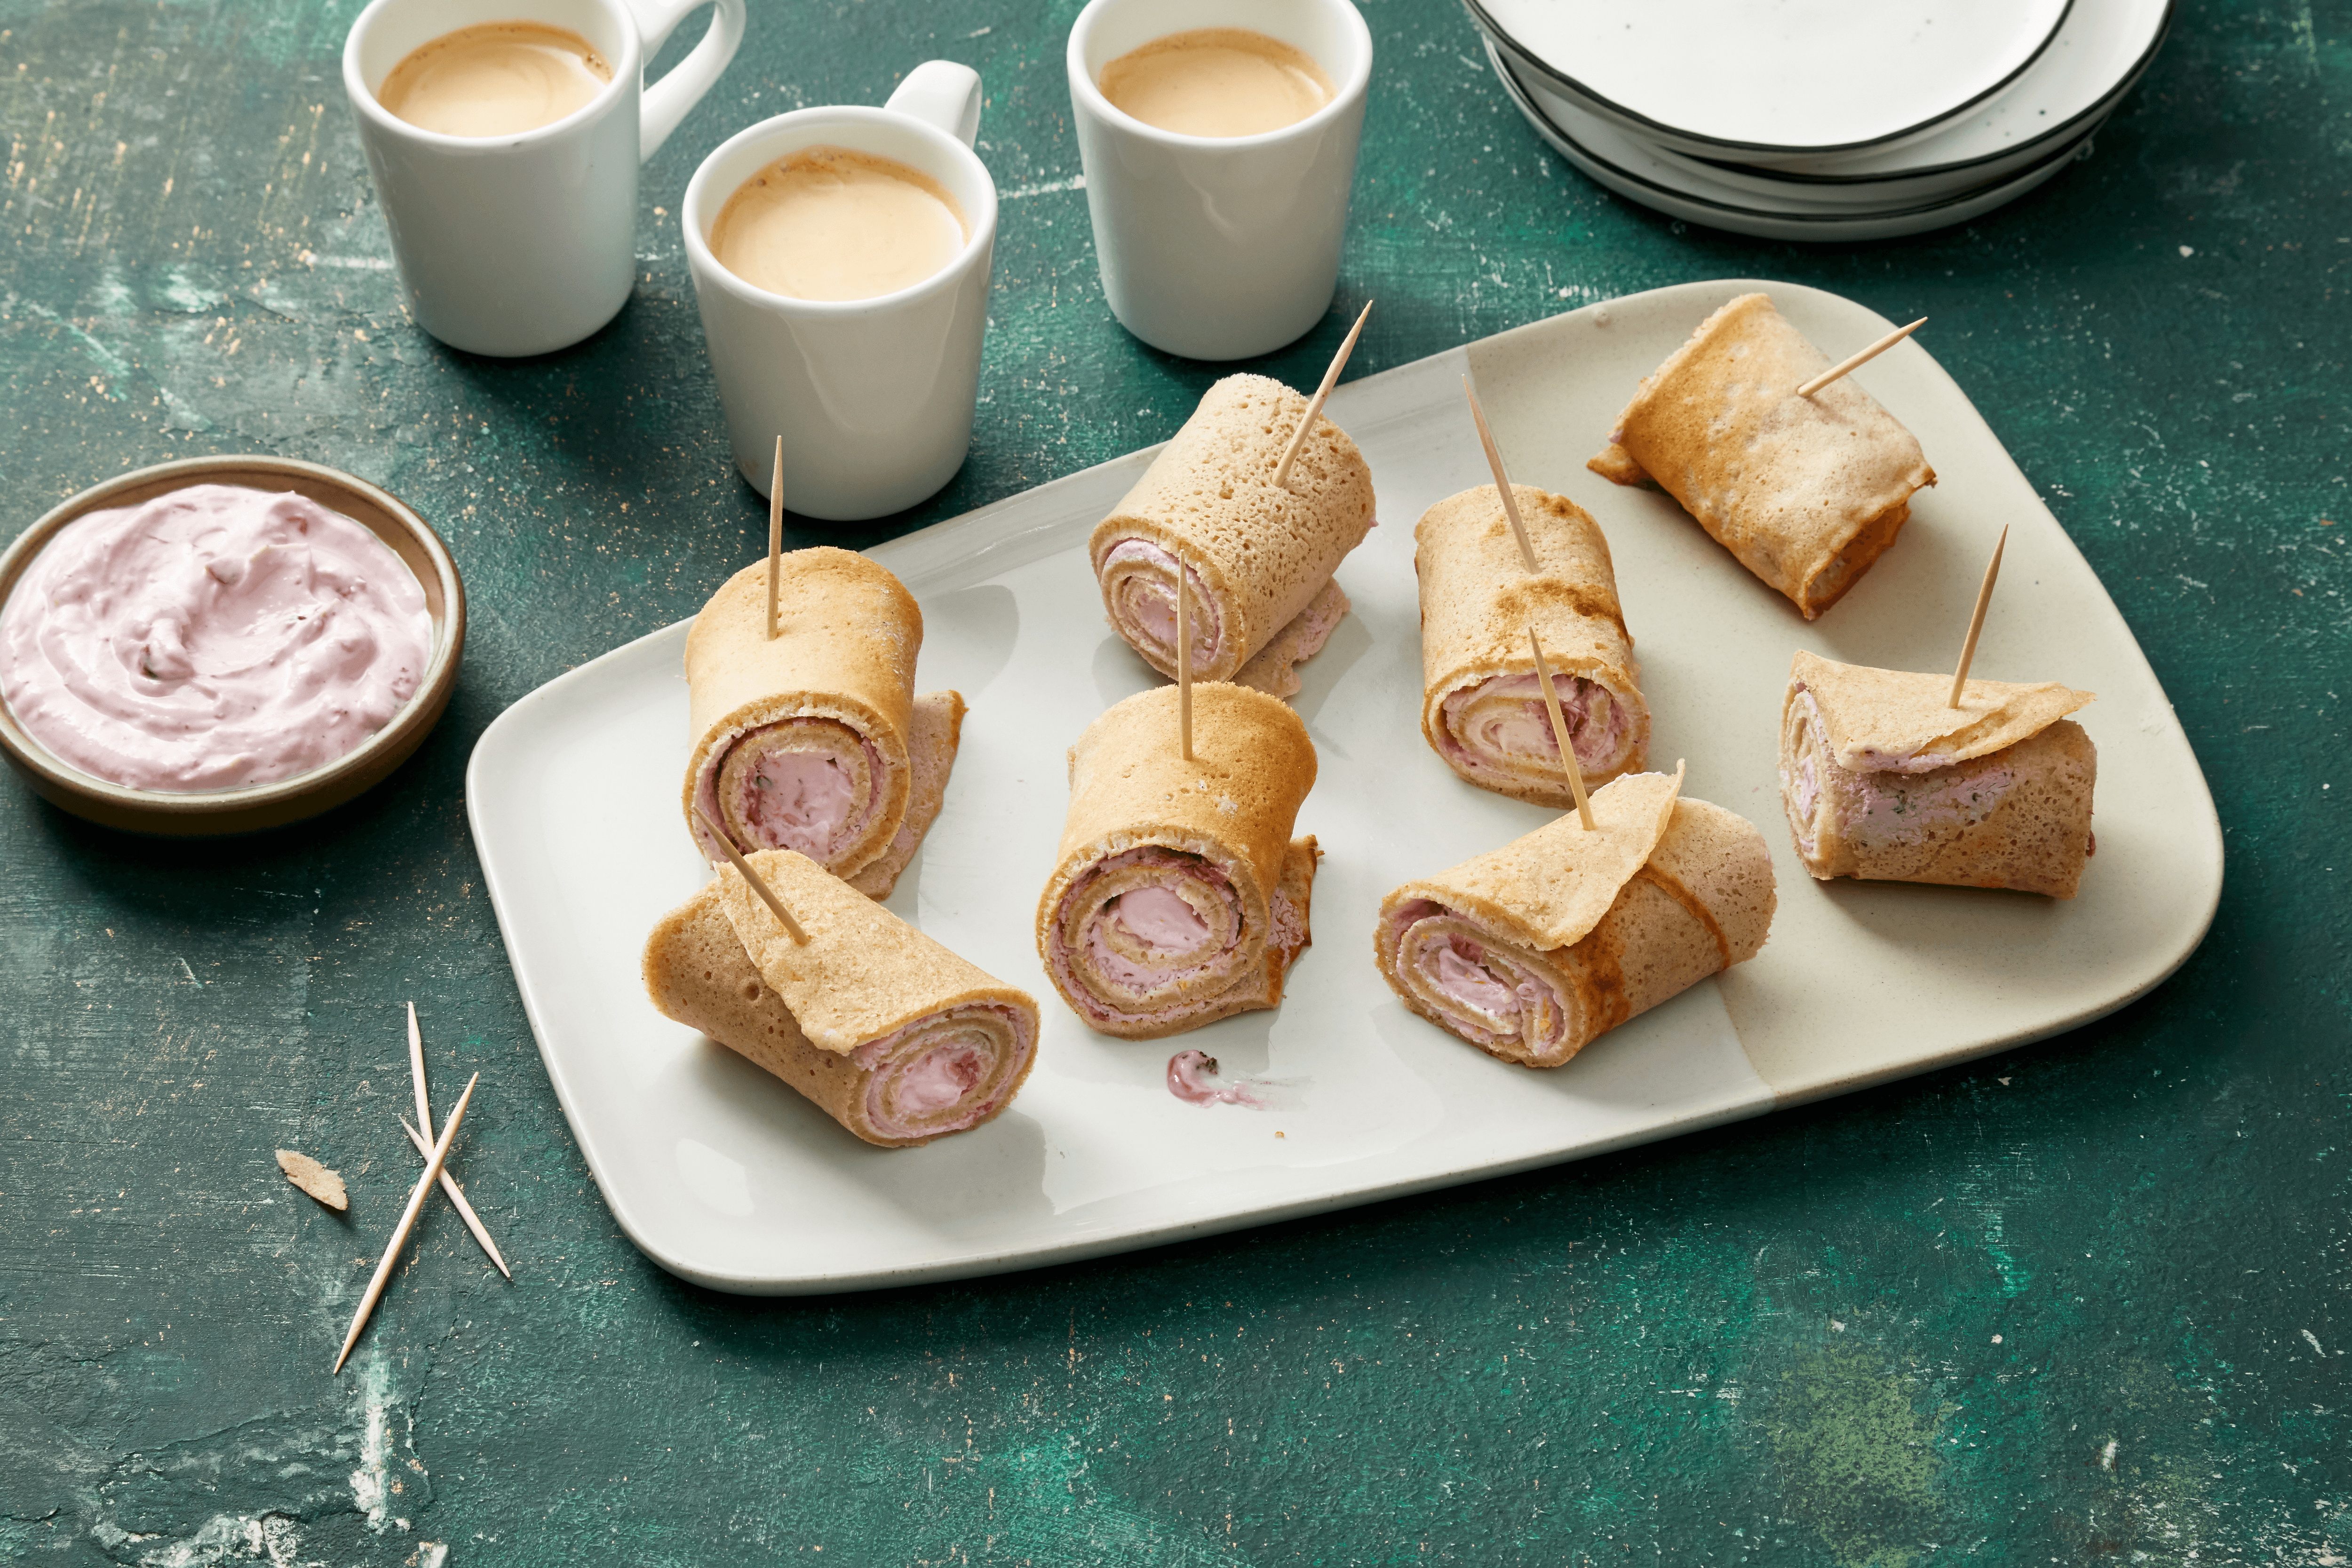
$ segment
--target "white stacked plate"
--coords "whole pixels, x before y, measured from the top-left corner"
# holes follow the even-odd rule
[[[1687,221],[1768,238],[1854,241],[1917,233],[1972,218],[2042,183],[2074,158],[2151,62],[2168,28],[2176,0],[1650,0],[1641,7],[1614,7],[1595,0],[1466,0],[1506,89],[1543,138],[1586,174],[1627,198]]]

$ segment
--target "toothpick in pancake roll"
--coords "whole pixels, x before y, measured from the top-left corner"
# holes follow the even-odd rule
[[[1089,554],[1113,628],[1158,672],[1173,679],[1177,575],[1180,561],[1192,584],[1192,674],[1197,681],[1244,682],[1281,696],[1299,689],[1294,666],[1318,651],[1349,607],[1331,573],[1374,524],[1374,493],[1369,468],[1354,443],[1329,420],[1318,418],[1281,486],[1274,476],[1308,401],[1277,381],[1246,373],[1219,380],[1144,475],[1089,537]],[[1282,655],[1263,665],[1253,662],[1276,646]]]
[[[1539,687],[1527,628],[1537,628],[1556,684],[1576,757],[1588,787],[1643,768],[1652,725],[1621,609],[1608,544],[1593,518],[1571,500],[1527,485],[1512,487],[1541,570],[1529,576],[1494,485],[1475,487],[1433,505],[1415,528],[1415,563],[1420,587],[1424,695],[1422,727],[1431,747],[1468,782],[1502,794],[1558,808],[1574,804]]]
[[[1627,775],[1591,793],[1597,829],[1588,832],[1572,814],[1442,873],[1407,883],[1384,899],[1376,933],[1376,961],[1384,977],[1410,1009],[1491,1054],[1533,1067],[1559,1067],[1601,1034],[1761,949],[1777,904],[1769,855],[1759,831],[1736,814],[1708,802],[1677,798],[1683,773]]]
[[[1070,751],[1071,801],[1056,866],[1037,906],[1036,941],[1049,977],[1081,1020],[1102,1033],[1143,1040],[1189,1030],[1241,1011],[1279,1006],[1288,968],[1309,941],[1309,905],[1317,851],[1313,837],[1291,838],[1297,812],[1317,777],[1317,756],[1301,720],[1279,700],[1228,683],[1193,685],[1193,758],[1181,758],[1175,737],[1177,691],[1163,686],[1129,697],[1102,714]]]
[[[695,740],[682,790],[687,824],[708,858],[719,858],[697,802],[745,854],[764,848],[796,849],[874,897],[885,897],[938,815],[958,744],[964,703],[952,690],[916,696],[911,687],[923,633],[921,612],[912,597],[887,570],[853,552],[821,546],[780,556],[778,634],[766,632],[766,560],[745,568],[724,583],[696,618],[684,652]]]
[[[697,1029],[784,1081],[863,1141],[886,1147],[911,1147],[982,1124],[1009,1105],[1034,1064],[1039,1014],[1030,995],[992,977],[795,852],[770,850],[746,858],[805,929],[807,943],[795,943],[732,866],[721,865],[713,880],[654,927],[642,959],[648,997],[665,1016]]]
[[[1823,612],[1855,584],[1908,520],[1911,496],[1937,481],[1915,436],[1848,376],[1801,398],[1794,389],[1830,366],[1830,361],[1759,293],[1736,298],[1713,314],[1638,388],[1604,449],[1587,466],[1621,485],[1653,478],[1756,576],[1791,601],[1809,621]]]
[[[2083,727],[2065,717],[2095,696],[2052,683],[2023,685],[1969,679],[1958,710],[1948,706],[1950,676],[1842,664],[1801,650],[1794,656],[1782,714],[1780,777],[1783,804],[1800,857],[1816,880],[1848,877],[2018,890],[2072,899],[2095,845],[2091,825],[2097,752]]]

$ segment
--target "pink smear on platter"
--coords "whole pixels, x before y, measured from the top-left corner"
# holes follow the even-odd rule
[[[1220,1085],[1213,1081],[1217,1071],[1217,1061],[1196,1048],[1177,1052],[1168,1062],[1166,1079],[1170,1092],[1181,1101],[1198,1105],[1230,1103],[1257,1107],[1265,1103],[1254,1093],[1246,1081]]]

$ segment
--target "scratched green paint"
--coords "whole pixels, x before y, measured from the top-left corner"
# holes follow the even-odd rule
[[[730,471],[674,224],[693,162],[740,124],[803,103],[879,100],[919,57],[968,59],[990,84],[982,152],[1006,195],[974,455],[944,494],[898,520],[794,538],[878,539],[1166,436],[1215,371],[1141,350],[1108,321],[1096,279],[1059,64],[1072,4],[758,3],[741,59],[647,170],[636,298],[590,344],[522,365],[449,355],[405,323],[340,90],[337,51],[354,2],[0,4],[1,465],[15,530],[52,500],[122,468],[186,452],[261,449],[331,461],[393,486],[441,525],[467,575],[476,621],[459,694],[438,734],[398,779],[317,829],[233,847],[131,843],[0,791],[0,1558],[67,1563],[2322,1563],[2351,1558],[2347,1315],[2345,795],[2352,158],[2352,8],[2288,0],[2186,7],[2155,70],[2078,164],[2038,194],[1961,229],[1887,245],[1806,249],[1691,230],[1608,199],[1542,150],[1485,75],[1467,20],[1445,5],[1373,0],[1379,68],[1339,300],[1321,329],[1264,364],[1297,383],[1316,375],[1357,304],[1378,298],[1356,374],[1614,294],[1706,276],[1790,277],[1932,321],[1929,337],[2102,574],[2176,700],[2228,826],[2231,873],[2213,936],[2174,982],[2112,1020],[1990,1062],[1580,1166],[1087,1267],[848,1300],[746,1302],[685,1287],[643,1262],[597,1201],[532,1051],[464,829],[461,773],[470,742],[502,707],[554,674],[684,613],[762,541],[762,509]],[[343,1379],[324,1371],[414,1165],[392,1120],[407,1095],[397,1007],[417,999],[439,1082],[485,1072],[460,1164],[518,1270],[506,1286],[436,1207]],[[278,1145],[318,1152],[352,1181],[351,1218],[319,1211],[277,1176]]]

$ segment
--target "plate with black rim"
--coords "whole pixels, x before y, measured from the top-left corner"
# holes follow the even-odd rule
[[[1605,115],[1636,131],[1697,155],[1799,156],[1885,147],[1926,134],[2002,90],[2030,67],[2053,39],[2074,0],[1903,0],[1892,5],[1843,0],[1786,0],[1762,6],[1747,0],[1655,0],[1633,8],[1596,0],[1465,0],[1482,28]]]

